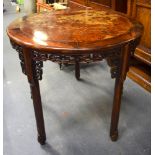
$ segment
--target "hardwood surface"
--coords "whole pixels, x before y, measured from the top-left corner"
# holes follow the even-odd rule
[[[86,52],[96,50],[100,50],[103,48],[109,48],[117,44],[122,44],[126,42],[136,38],[141,35],[142,29],[141,24],[132,20],[128,18],[124,15],[109,9],[105,9],[102,11],[97,11],[89,9],[78,11],[73,11],[70,9],[66,10],[60,11],[54,11],[47,13],[34,14],[30,16],[25,16],[16,20],[10,24],[7,30],[8,36],[9,34],[10,39],[20,44],[30,48],[43,49],[43,50],[52,52],[57,50],[62,53],[70,53]]]
[[[42,80],[42,73],[43,61],[49,60],[60,64],[65,62],[75,64],[76,68],[77,68],[75,74],[77,79],[79,79],[80,74],[79,70],[81,62],[92,62],[98,60],[106,59],[109,66],[110,67],[111,77],[116,79],[115,82],[114,96],[111,120],[110,134],[111,140],[116,141],[118,137],[118,125],[122,91],[125,78],[129,68],[130,57],[139,43],[143,30],[143,26],[139,23],[123,14],[114,11],[110,9],[104,8],[102,11],[89,9],[79,10],[70,9],[61,11],[51,11],[53,12],[34,14],[29,16],[25,16],[16,20],[9,25],[7,29],[7,33],[13,48],[18,52],[22,71],[27,77],[30,85],[35,114],[38,133],[38,140],[40,144],[44,144],[46,139],[46,138],[40,92],[39,84],[38,80]]]

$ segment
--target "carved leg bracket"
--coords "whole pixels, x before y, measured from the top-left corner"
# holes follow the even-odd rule
[[[109,66],[110,66],[111,78],[115,78],[119,75],[120,67],[120,56],[117,56],[113,57],[109,57],[106,59]]]
[[[20,61],[22,72],[26,75],[25,65],[23,53],[23,49],[22,46],[16,44],[10,40],[10,42],[12,46],[12,48],[16,50],[18,53]]]
[[[42,72],[43,62],[41,61],[34,61],[33,59],[33,63],[34,67],[33,66],[34,69],[35,79],[39,80],[43,80],[42,79],[43,70]]]

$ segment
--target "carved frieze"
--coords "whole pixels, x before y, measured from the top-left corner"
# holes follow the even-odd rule
[[[42,78],[43,70],[42,72],[43,62],[49,60],[57,63],[61,65],[62,64],[75,64],[78,60],[78,63],[89,63],[104,60],[102,59],[106,59],[109,66],[110,66],[111,70],[111,77],[114,78],[117,76],[120,68],[120,63],[121,47],[117,47],[117,48],[104,51],[100,52],[94,52],[87,54],[74,55],[70,54],[70,55],[59,54],[49,53],[45,53],[38,51],[32,51],[33,67],[34,71],[34,75],[36,79],[41,80]],[[12,47],[18,52],[21,65],[23,73],[26,74],[25,66],[24,62],[24,58],[23,54],[22,47],[11,41]],[[135,43],[131,44],[132,48],[136,47]]]
[[[26,76],[25,62],[24,61],[23,50],[22,46],[19,45],[10,40],[10,42],[12,46],[12,48],[16,50],[18,53],[20,61],[22,71]]]

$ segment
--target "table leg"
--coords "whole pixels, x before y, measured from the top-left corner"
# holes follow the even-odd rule
[[[32,54],[30,50],[26,48],[24,48],[23,51],[25,66],[27,76],[29,84],[30,84],[32,99],[33,99],[33,103],[35,114],[36,121],[38,133],[38,142],[43,145],[44,143],[45,145],[46,136],[45,132],[44,123],[42,107],[40,92],[39,83],[37,78],[35,78],[35,70],[34,61],[32,59]]]
[[[124,46],[126,47],[122,47],[122,51],[121,60],[120,66],[118,66],[119,70],[118,68],[118,75],[116,76],[115,87],[114,93],[113,106],[112,112],[111,121],[110,136],[112,141],[116,141],[118,137],[118,128],[119,116],[121,101],[121,97],[123,89],[123,84],[126,77],[126,74],[128,70],[129,66],[129,57],[130,55],[128,45]]]
[[[59,63],[59,67],[61,71],[62,69],[62,63]]]
[[[76,60],[75,63],[75,76],[77,80],[80,80],[80,65],[78,60]]]

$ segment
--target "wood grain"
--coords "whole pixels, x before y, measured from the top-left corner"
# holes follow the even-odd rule
[[[43,49],[51,52],[57,50],[62,53],[68,53],[73,51],[79,52],[81,51],[86,52],[108,47],[110,48],[114,45],[118,44],[122,44],[127,41],[134,39],[141,35],[142,29],[142,25],[134,20],[128,18],[124,15],[109,9],[105,9],[101,11],[89,9],[82,10],[78,11],[74,11],[70,9],[62,11],[53,11],[48,13],[44,13],[34,14],[30,16],[25,16],[16,20],[10,24],[8,28],[7,27],[7,32],[11,40],[30,48]]]

